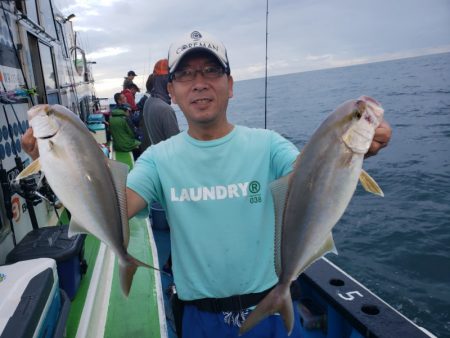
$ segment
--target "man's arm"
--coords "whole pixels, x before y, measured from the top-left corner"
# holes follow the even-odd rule
[[[128,218],[130,218],[134,216],[141,210],[147,206],[147,204],[145,200],[138,194],[132,190],[128,188],[127,187],[126,192],[127,204]]]

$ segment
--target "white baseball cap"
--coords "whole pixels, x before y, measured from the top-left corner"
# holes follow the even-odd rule
[[[210,53],[215,56],[224,68],[227,74],[229,74],[230,70],[226,49],[222,42],[206,32],[194,31],[184,35],[172,44],[169,49],[168,60],[169,73],[173,73],[176,69],[183,57],[187,54],[193,51],[205,51]]]

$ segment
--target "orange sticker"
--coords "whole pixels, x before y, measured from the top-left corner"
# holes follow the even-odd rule
[[[12,198],[12,204],[13,222],[14,220],[17,224],[20,220],[21,214],[21,205],[19,197],[15,196],[16,197]]]

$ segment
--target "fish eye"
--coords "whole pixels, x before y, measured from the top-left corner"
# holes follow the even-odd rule
[[[353,112],[353,116],[359,120],[362,116],[362,113],[357,109],[356,108]]]
[[[366,104],[364,101],[360,100],[359,99],[356,103],[356,106],[353,112],[353,116],[359,120],[361,118],[363,113],[366,109]]]

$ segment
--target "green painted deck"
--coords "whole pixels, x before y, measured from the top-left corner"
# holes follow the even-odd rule
[[[76,336],[77,331],[79,323],[86,299],[87,292],[89,287],[92,275],[93,269],[97,256],[100,244],[100,241],[94,237],[90,235],[88,235],[85,240],[85,247],[84,256],[88,265],[88,269],[86,273],[82,278],[79,288],[73,301],[72,301],[66,327],[67,333],[67,338],[71,338]]]
[[[132,153],[128,152],[124,152],[114,151],[114,159],[118,161],[122,162],[126,164],[130,167],[130,171],[133,167],[133,158]]]
[[[107,319],[104,337],[118,338],[127,337],[161,337],[155,281],[155,275],[154,270],[140,267],[135,274],[129,296],[125,298],[120,288],[118,273],[118,267],[116,261]],[[130,243],[128,251],[134,257],[142,261],[153,265],[153,259],[145,220],[134,218],[130,220]]]

